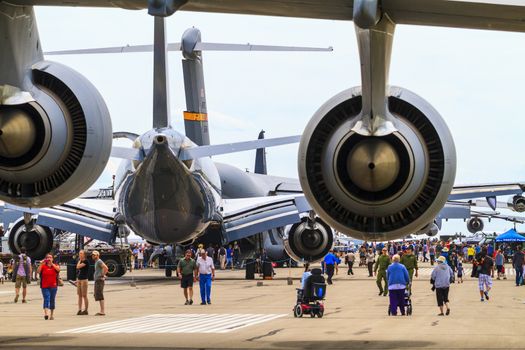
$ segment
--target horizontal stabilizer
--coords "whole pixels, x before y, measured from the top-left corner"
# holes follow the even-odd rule
[[[300,142],[300,135],[284,137],[279,138],[263,139],[226,144],[201,146],[182,150],[179,159],[184,160],[195,159],[217,155],[233,153],[244,151],[253,150],[260,148],[272,147],[277,146],[296,143]]]
[[[333,51],[332,47],[323,48],[307,47],[278,46],[262,45],[240,44],[212,43],[200,42],[195,45],[194,51],[253,51],[294,52],[322,52]],[[70,55],[93,54],[126,53],[153,52],[153,45],[127,45],[125,46],[98,48],[83,49],[65,50],[45,52],[44,55]],[[181,51],[181,43],[170,43],[166,46],[168,51]]]
[[[144,158],[142,153],[141,150],[133,148],[117,147],[113,146],[111,152],[111,157],[119,158],[121,159],[136,160],[140,161]]]

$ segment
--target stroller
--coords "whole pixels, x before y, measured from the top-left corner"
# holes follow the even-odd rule
[[[412,311],[411,292],[409,288],[406,288],[404,293],[404,297],[405,313],[408,316],[412,315]],[[388,314],[390,317],[391,313],[391,308],[389,303],[388,310]]]
[[[322,319],[324,312],[324,306],[322,302],[326,294],[326,287],[325,280],[321,273],[321,269],[316,268],[311,271],[312,275],[307,278],[305,284],[305,289],[297,289],[297,302],[293,309],[294,317],[301,317],[305,314],[309,314],[312,318],[316,316]]]

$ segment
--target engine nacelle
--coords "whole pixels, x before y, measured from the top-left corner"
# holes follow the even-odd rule
[[[381,241],[404,237],[410,232],[416,232],[433,220],[445,204],[454,182],[456,167],[456,153],[451,133],[439,113],[427,102],[415,94],[405,89],[390,87],[389,110],[395,117],[396,132],[382,137],[360,135],[352,130],[358,120],[358,116],[362,108],[361,88],[355,88],[344,91],[326,102],[313,116],[302,135],[299,151],[299,177],[304,193],[313,209],[325,222],[338,231],[359,239]]]
[[[320,219],[316,218],[313,220],[308,217],[303,217],[300,222],[293,225],[289,228],[287,228],[287,234],[285,234],[285,249],[289,256],[299,262],[303,261],[308,262],[314,262],[321,259],[332,249],[334,240],[332,229],[324,222]]]
[[[32,223],[26,226],[23,217],[15,222],[9,232],[8,242],[10,250],[14,254],[20,254],[21,248],[25,246],[26,254],[34,260],[40,260],[44,258],[46,254],[52,250],[53,244],[53,234],[50,228]]]
[[[439,229],[438,225],[434,222],[431,222],[416,233],[417,235],[421,234],[425,234],[430,237],[434,237],[435,236],[439,233]]]
[[[45,207],[61,204],[79,196],[93,184],[103,171],[111,152],[112,133],[110,116],[102,97],[93,85],[84,77],[70,68],[57,63],[44,61],[33,66],[33,87],[30,92],[33,100],[20,105],[0,105],[0,199],[11,204],[29,207]]]
[[[467,223],[467,228],[470,233],[474,233],[482,231],[484,227],[484,223],[481,218],[475,217],[470,219],[469,219]]]
[[[525,197],[524,197],[520,195],[516,195],[511,198],[509,198],[508,203],[508,207],[513,210],[520,213],[525,211]]]

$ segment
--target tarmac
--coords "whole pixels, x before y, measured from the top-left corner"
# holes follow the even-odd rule
[[[10,282],[0,285],[0,348],[19,349],[116,349],[127,348],[136,349],[187,348],[210,349],[412,349],[420,348],[439,349],[525,349],[525,287],[516,287],[511,273],[506,280],[495,280],[489,301],[480,302],[476,279],[467,277],[463,284],[453,284],[450,291],[451,311],[450,316],[439,316],[434,293],[430,289],[429,279],[431,268],[428,264],[421,264],[419,277],[413,283],[413,315],[389,317],[387,313],[388,297],[378,296],[375,278],[370,278],[365,267],[354,268],[355,276],[348,276],[342,266],[334,279],[334,284],[328,287],[324,318],[294,318],[292,311],[302,268],[277,269],[274,280],[244,280],[244,271],[217,271],[217,277],[212,286],[212,305],[200,305],[199,288],[195,287],[194,304],[186,306],[178,280],[164,278],[162,270],[150,270],[134,271],[119,279],[108,280],[105,291],[107,316],[93,316],[99,309],[93,298],[93,288],[90,284],[89,299],[89,316],[77,316],[77,303],[76,288],[67,282],[58,290],[55,320],[43,320],[42,299],[38,283],[32,283],[28,288],[28,303],[14,303],[14,284]],[[287,277],[293,277],[293,284],[288,286]]]

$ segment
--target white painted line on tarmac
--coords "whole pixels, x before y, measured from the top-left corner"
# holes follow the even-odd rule
[[[228,333],[243,328],[262,323],[267,322],[286,316],[285,314],[156,314],[152,315],[122,320],[66,330],[57,332],[58,333],[73,333],[77,334],[82,333],[86,334],[95,333],[125,334],[138,333]]]

